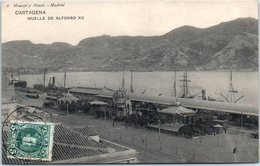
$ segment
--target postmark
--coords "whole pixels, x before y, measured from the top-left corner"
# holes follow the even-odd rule
[[[11,123],[9,131],[7,155],[8,158],[15,158],[31,160],[36,160],[51,161],[52,159],[53,138],[54,132],[54,123],[35,122],[15,121],[11,121]]]

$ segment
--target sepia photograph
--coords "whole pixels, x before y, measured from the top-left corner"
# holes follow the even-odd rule
[[[1,2],[1,55],[2,59],[1,74],[2,151],[1,162],[5,165],[106,164],[199,164],[216,164],[259,163],[259,129],[258,34],[258,1],[254,0],[150,0],[131,0],[121,1],[117,0],[53,1],[7,1]]]

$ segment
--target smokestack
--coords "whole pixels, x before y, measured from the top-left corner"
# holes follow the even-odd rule
[[[202,100],[206,100],[206,92],[203,88],[202,93]]]

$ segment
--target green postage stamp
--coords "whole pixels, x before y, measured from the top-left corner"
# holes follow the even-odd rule
[[[10,127],[8,141],[7,157],[11,158],[15,158],[32,160],[36,160],[51,161],[52,159],[53,136],[54,134],[54,123],[34,122],[12,121]]]

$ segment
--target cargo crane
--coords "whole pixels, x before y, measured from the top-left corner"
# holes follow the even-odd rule
[[[232,69],[230,72],[230,77],[229,88],[228,95],[227,97],[221,93],[219,94],[229,103],[236,103],[245,96],[243,95],[242,95],[238,98],[236,99],[235,93],[236,95],[238,92],[238,91],[234,89],[232,81],[233,80],[232,76],[233,78],[232,73]]]

